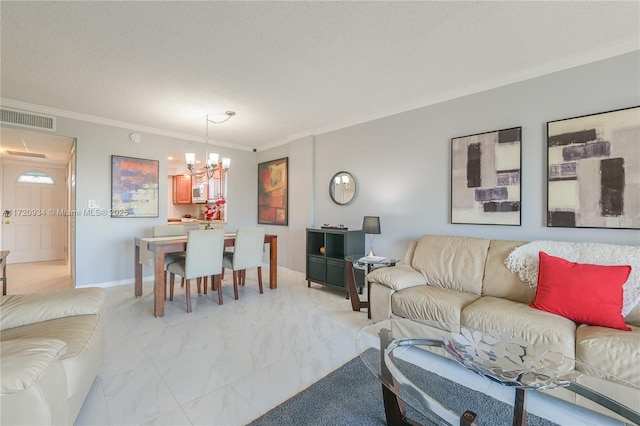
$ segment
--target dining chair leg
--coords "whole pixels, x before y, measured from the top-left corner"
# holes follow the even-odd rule
[[[260,265],[257,269],[258,280],[259,286],[259,290],[260,294],[263,294],[263,290],[262,275],[261,267]]]
[[[187,313],[191,313],[192,311],[191,299],[190,288],[190,279],[186,279],[186,285],[185,289],[186,295],[187,309]]]
[[[221,279],[224,279],[225,272],[225,268],[223,266],[222,271],[220,277],[221,275]]]
[[[239,299],[238,290],[238,271],[236,271],[234,270],[232,275],[233,275],[234,294],[235,301]]]
[[[208,289],[208,276],[204,276],[203,279],[203,291],[205,295],[207,295]]]
[[[241,270],[239,271],[240,275],[240,285],[244,286],[245,285],[246,271],[247,270]]]
[[[198,295],[202,294],[201,293],[201,277],[197,277],[196,280]]]
[[[185,283],[185,281],[184,277],[181,277],[181,287],[184,287]]]
[[[169,275],[170,277],[169,281],[170,285],[169,299],[171,301],[173,301],[174,293],[175,275],[174,273],[170,273]]]
[[[216,282],[216,285],[218,293],[219,305],[223,305],[223,299],[222,286],[221,275],[215,275],[217,276],[212,276],[212,286],[214,281]]]
[[[219,275],[215,276],[212,275],[211,278],[211,290],[214,291],[216,290],[217,282],[217,277],[219,277]]]
[[[170,274],[168,270],[165,270],[165,284],[167,285],[169,284],[169,280]],[[166,300],[168,295],[165,286],[165,300]]]

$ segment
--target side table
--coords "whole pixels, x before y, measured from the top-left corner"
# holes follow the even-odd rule
[[[370,283],[366,280],[366,276],[377,266],[382,266],[391,267],[395,266],[398,261],[397,259],[388,258],[378,259],[368,259],[362,255],[350,255],[345,257],[347,268],[348,292],[351,302],[353,311],[359,311],[363,308],[369,308],[370,292]],[[367,287],[367,301],[361,301],[358,294],[355,281],[355,268],[365,269],[365,280]],[[368,314],[368,318],[371,319],[371,313],[369,309]]]

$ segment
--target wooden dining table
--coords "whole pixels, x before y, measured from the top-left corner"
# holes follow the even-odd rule
[[[149,252],[153,253],[154,265],[154,316],[159,317],[164,316],[164,306],[166,289],[164,265],[164,258],[166,253],[182,252],[186,250],[187,242],[187,236],[182,237],[157,237],[151,238],[135,237],[135,252],[134,256],[135,272],[135,279],[134,292],[136,297],[141,297],[143,292],[142,279],[141,245],[147,244]],[[264,243],[270,245],[269,254],[269,288],[273,289],[277,289],[277,235],[269,234],[265,234]],[[225,234],[224,247],[233,247],[235,244],[235,234]]]

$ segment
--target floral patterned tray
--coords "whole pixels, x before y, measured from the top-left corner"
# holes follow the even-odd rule
[[[482,375],[505,385],[540,390],[566,386],[582,374],[574,370],[575,362],[563,354],[532,346],[524,340],[507,332],[498,332],[494,330],[484,332],[462,328],[460,333],[452,333],[450,337],[444,338],[444,348],[455,360],[469,369]]]

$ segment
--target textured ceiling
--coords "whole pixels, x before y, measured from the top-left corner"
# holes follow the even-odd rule
[[[1,2],[0,6],[1,64],[0,94],[5,105],[25,103],[108,119],[179,135],[203,138],[206,115],[235,110],[238,116],[209,130],[211,139],[249,148],[271,146],[303,135],[317,133],[634,50],[640,49],[640,2],[180,2]]]

